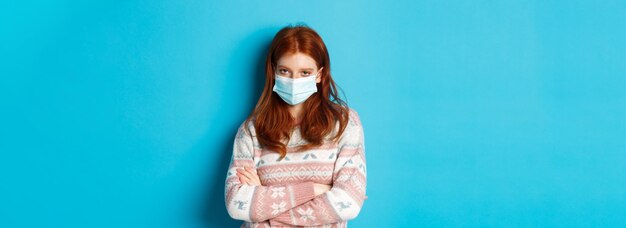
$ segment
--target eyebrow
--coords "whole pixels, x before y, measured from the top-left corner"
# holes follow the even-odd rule
[[[315,69],[311,68],[303,68],[299,70],[308,70],[312,71]],[[291,69],[287,67],[282,65],[278,65],[278,67],[281,67],[286,68],[290,70],[291,70]]]

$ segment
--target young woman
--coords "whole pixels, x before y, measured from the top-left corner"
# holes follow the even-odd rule
[[[336,86],[330,74],[330,59],[325,44],[317,33],[306,25],[284,27],[275,36],[267,53],[265,86],[256,106],[248,118],[240,125],[234,141],[233,152],[225,183],[225,200],[228,213],[232,218],[245,221],[241,227],[287,227],[298,226],[321,227],[347,227],[347,221],[355,218],[359,213],[366,198],[366,165],[363,130],[358,114],[338,97]]]

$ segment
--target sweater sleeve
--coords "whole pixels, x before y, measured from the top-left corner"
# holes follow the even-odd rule
[[[356,112],[351,111],[351,120],[347,129],[339,143],[339,151],[335,166],[333,173],[333,183],[330,190],[301,205],[295,207],[269,220],[270,226],[314,226],[339,222],[353,219],[358,215],[367,196],[365,195],[366,189],[366,164],[363,128]]]
[[[252,222],[258,222],[265,221],[292,208],[305,202],[309,201],[315,197],[314,190],[314,182],[311,181],[294,184],[288,184],[268,186],[254,186],[241,183],[237,175],[237,169],[242,168],[246,166],[256,168],[254,160],[254,146],[252,138],[249,132],[245,130],[243,124],[239,128],[234,140],[232,157],[231,158],[225,183],[225,201],[228,214],[234,219]]]

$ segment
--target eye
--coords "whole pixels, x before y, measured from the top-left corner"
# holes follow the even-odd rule
[[[289,72],[285,69],[279,69],[279,73],[283,73],[282,74]]]
[[[310,75],[310,72],[309,71],[305,71],[302,73],[306,76]]]

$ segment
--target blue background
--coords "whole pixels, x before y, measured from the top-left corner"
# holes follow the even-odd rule
[[[241,223],[229,218],[223,202],[224,180],[236,129],[255,104],[262,86],[264,54],[273,36],[283,26],[303,21],[321,34],[330,51],[333,77],[346,94],[349,105],[359,112],[365,129],[368,176],[367,200],[359,216],[349,224],[355,227],[468,227],[626,227],[626,3],[618,1],[467,1],[210,1],[3,1],[0,5],[0,125],[0,227],[236,227]]]

